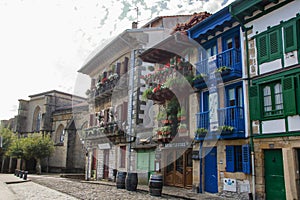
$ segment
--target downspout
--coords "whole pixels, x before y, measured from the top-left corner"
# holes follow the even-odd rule
[[[202,147],[203,141],[200,141],[199,146],[199,193],[203,193],[202,178]]]
[[[247,31],[251,28],[245,26],[241,21],[232,11],[232,5],[229,6],[229,11],[233,18],[235,18],[241,26],[245,31],[246,45],[246,64],[247,70],[248,94],[249,96],[250,86],[250,78],[249,53],[249,48],[248,33]],[[252,199],[256,199],[255,180],[255,167],[254,169],[255,163],[255,154],[254,150],[253,131],[252,122],[250,119],[250,125],[249,123],[250,129],[250,140],[251,154],[252,178]],[[248,108],[249,108],[249,104],[248,103]],[[247,110],[251,111],[250,110],[250,109]]]

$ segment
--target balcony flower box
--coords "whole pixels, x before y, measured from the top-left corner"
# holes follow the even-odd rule
[[[198,128],[195,133],[195,138],[204,137],[205,137],[208,132],[208,130],[204,128]]]

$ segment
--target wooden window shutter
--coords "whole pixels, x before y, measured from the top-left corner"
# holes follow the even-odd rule
[[[281,42],[280,42],[282,38],[281,37],[280,30],[282,29],[278,29],[270,33],[269,34],[269,38],[270,52],[269,50],[270,54],[270,59],[272,60],[277,59],[281,57],[281,52],[282,54],[281,49],[282,49],[281,45]]]
[[[229,172],[234,172],[235,170],[235,166],[234,168],[235,164],[234,150],[234,146],[226,146],[226,171]]]
[[[121,64],[119,61],[116,66],[116,72],[120,77]]]
[[[285,115],[295,115],[297,110],[296,107],[296,100],[295,89],[294,78],[295,77],[291,76],[283,79],[283,99],[284,111]]]
[[[284,28],[284,35],[285,51],[286,53],[289,52],[293,51],[297,49],[297,29],[296,24],[295,22],[287,24]]]
[[[108,114],[109,116],[109,111],[108,113],[109,109],[105,109],[104,112],[104,123],[107,123],[109,119]]]
[[[89,126],[92,127],[94,126],[94,114],[90,114]]]
[[[252,120],[260,120],[261,118],[261,104],[259,98],[259,86],[257,85],[253,85],[255,86],[250,86],[249,91],[249,100],[250,118]]]
[[[244,173],[249,174],[250,174],[251,170],[251,166],[250,153],[250,148],[249,144],[245,144],[247,145],[242,145],[242,168]]]
[[[128,71],[129,58],[127,57],[125,57],[124,64],[124,70],[126,74]]]
[[[268,51],[269,53],[268,45],[268,41],[267,34],[266,34],[259,36],[256,41],[257,41],[258,57],[258,63],[260,64],[266,62],[269,58]]]

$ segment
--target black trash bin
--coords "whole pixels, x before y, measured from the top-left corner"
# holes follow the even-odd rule
[[[20,170],[19,174],[19,178],[23,178],[23,175],[24,171]]]
[[[117,170],[118,169],[113,169],[113,172],[114,182],[116,182]]]
[[[117,178],[116,185],[118,189],[125,189],[125,181],[127,172],[118,171],[117,176]]]
[[[149,185],[149,192],[151,196],[161,196],[162,194],[163,183],[163,179],[161,174],[153,174],[150,176]]]
[[[26,180],[27,180],[28,171],[24,171],[23,179]]]
[[[128,173],[126,179],[125,186],[128,191],[136,191],[137,189],[138,180],[138,176],[137,173]]]

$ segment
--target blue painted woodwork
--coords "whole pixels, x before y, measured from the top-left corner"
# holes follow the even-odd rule
[[[218,191],[218,187],[217,162],[217,148],[215,147],[211,148],[205,148],[205,168],[204,166],[205,174],[205,186],[204,190],[207,192],[213,193],[217,193]]]

